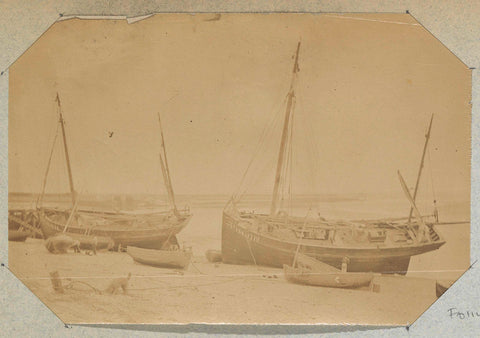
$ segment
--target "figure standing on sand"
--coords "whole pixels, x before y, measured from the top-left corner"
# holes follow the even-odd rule
[[[317,212],[317,214],[320,220],[322,221],[326,221],[326,219],[325,218],[321,216],[320,212]]]
[[[434,206],[433,215],[435,219],[435,222],[438,223],[439,221],[439,216],[437,207],[436,202],[436,200],[432,201],[434,202]]]
[[[343,272],[347,272],[348,264],[350,261],[351,260],[347,257],[343,257],[342,261],[341,270]]]

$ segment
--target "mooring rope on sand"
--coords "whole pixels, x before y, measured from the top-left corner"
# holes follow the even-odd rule
[[[63,288],[68,289],[72,289],[73,291],[73,286],[75,283],[80,284],[86,285],[87,286],[94,290],[96,294],[102,294],[102,291],[94,287],[88,283],[80,281],[72,281]]]
[[[205,286],[216,285],[235,281],[242,280],[246,280],[245,278],[241,277],[237,278],[235,278],[226,280],[209,283],[190,285],[185,285],[169,287],[166,288],[162,287],[145,288],[135,289],[129,288],[129,291],[138,291],[157,290],[161,289],[164,290],[172,290],[182,288],[193,288]]]
[[[194,267],[200,274],[205,275],[209,275],[203,272],[192,262],[190,262],[190,265]]]

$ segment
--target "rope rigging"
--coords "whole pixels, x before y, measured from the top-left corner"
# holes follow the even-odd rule
[[[270,135],[272,134],[279,122],[281,114],[281,108],[285,103],[287,98],[286,95],[282,103],[275,111],[269,122],[264,127],[261,134],[258,144],[252,157],[245,170],[238,187],[236,193],[232,196],[234,201],[239,201],[246,193],[249,188],[252,178],[258,180],[260,179],[259,175],[252,175],[254,168],[252,166],[257,158],[261,152],[265,150],[266,142]]]
[[[41,193],[37,200],[36,207],[37,208],[42,205],[43,201],[43,195],[44,197],[47,182],[48,174],[50,168],[51,162],[53,156],[54,148],[58,135],[59,128],[59,124],[57,124],[53,142],[52,143],[51,151],[48,159],[46,171],[42,185],[41,192]]]
[[[430,150],[429,148],[427,152],[428,158],[429,174],[431,182],[431,187],[433,199],[435,201],[437,200],[434,187],[433,174],[432,166],[431,161]]]

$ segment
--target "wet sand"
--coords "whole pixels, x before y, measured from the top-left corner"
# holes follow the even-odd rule
[[[157,268],[135,263],[126,253],[103,252],[95,256],[71,253],[63,255],[53,255],[46,250],[41,239],[27,239],[26,243],[9,242],[10,261],[9,267],[42,301],[66,323],[309,323],[350,323],[387,325],[392,324],[404,325],[412,322],[431,304],[436,300],[435,281],[431,279],[394,276],[375,276],[374,283],[380,285],[380,293],[372,292],[367,288],[352,290],[316,287],[291,284],[285,280],[281,269],[251,266],[241,266],[209,263],[203,256],[196,255],[186,271]],[[113,278],[123,277],[132,272],[128,294],[98,294],[86,285],[77,284],[60,295],[53,291],[49,275],[50,271],[58,271],[65,287],[72,280],[85,282],[104,291]]]

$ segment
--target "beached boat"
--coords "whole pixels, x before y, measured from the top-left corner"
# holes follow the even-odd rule
[[[181,222],[178,218],[168,212],[144,215],[133,217],[131,215],[117,214],[113,218],[110,214],[93,215],[88,211],[79,210],[76,214],[72,223],[67,229],[66,234],[79,240],[78,236],[91,237],[102,237],[108,242],[107,238],[111,238],[115,242],[114,247],[126,247],[130,245],[135,246],[154,249],[156,248],[160,249],[165,242],[176,243],[176,236],[187,224],[191,216],[186,214]],[[48,238],[62,232],[65,226],[70,210],[48,209],[42,209],[40,215],[40,226],[45,237]]]
[[[11,241],[23,242],[25,241],[27,237],[29,237],[30,234],[31,233],[20,230],[10,230],[9,228],[8,233],[8,240]]]
[[[129,246],[127,248],[127,252],[133,259],[135,261],[142,264],[158,267],[171,268],[176,268],[185,269],[189,264],[191,260],[192,256],[192,250],[165,250],[147,249]]]
[[[17,240],[12,238],[17,238],[22,241],[21,239],[26,233],[27,237],[42,238],[42,234],[39,228],[39,221],[38,216],[36,210],[29,208],[9,208],[8,213],[8,220],[9,240]]]
[[[62,132],[64,150],[73,208],[69,209],[55,208],[45,208],[41,206],[52,155],[53,149],[49,159],[43,185],[42,194],[39,200],[39,211],[40,227],[45,239],[60,233],[71,236],[78,240],[84,236],[101,238],[107,242],[112,238],[116,248],[131,245],[145,248],[160,249],[165,242],[177,243],[175,236],[187,225],[192,215],[188,207],[180,211],[176,206],[166,154],[163,132],[159,115],[161,142],[160,162],[165,185],[167,189],[171,210],[160,212],[113,212],[82,210],[78,208],[78,199],[74,188],[63,117],[59,98],[57,93],[56,101],[58,105],[59,121]]]
[[[326,220],[321,217],[298,217],[290,215],[279,207],[281,203],[280,187],[286,187],[287,169],[291,167],[292,156],[291,151],[293,120],[292,112],[295,105],[295,85],[299,71],[300,42],[295,53],[292,79],[286,101],[286,108],[274,183],[273,195],[269,214],[262,214],[251,211],[241,211],[237,206],[239,200],[238,195],[234,195],[224,208],[222,226],[222,252],[223,262],[234,264],[254,264],[278,267],[292,264],[295,254],[299,238],[304,239],[299,251],[305,254],[339,269],[345,257],[349,259],[348,272],[370,272],[406,274],[411,256],[428,252],[440,248],[445,242],[441,235],[435,228],[433,223],[427,223],[416,208],[415,200],[426,149],[430,135],[432,119],[427,134],[422,159],[414,194],[411,195],[402,177],[398,174],[403,189],[411,205],[410,216],[405,220],[344,221]]]
[[[342,288],[356,288],[370,285],[374,277],[373,273],[363,272],[350,272],[342,271],[308,256],[298,253],[294,265],[296,266],[285,265],[283,266],[285,277],[289,282],[306,285],[327,287]]]
[[[368,273],[354,272],[349,272],[343,273],[340,271],[336,273],[331,273],[317,272],[299,268],[294,268],[284,264],[284,271],[285,277],[289,282],[306,285],[337,288],[356,288],[370,285],[373,275]]]

